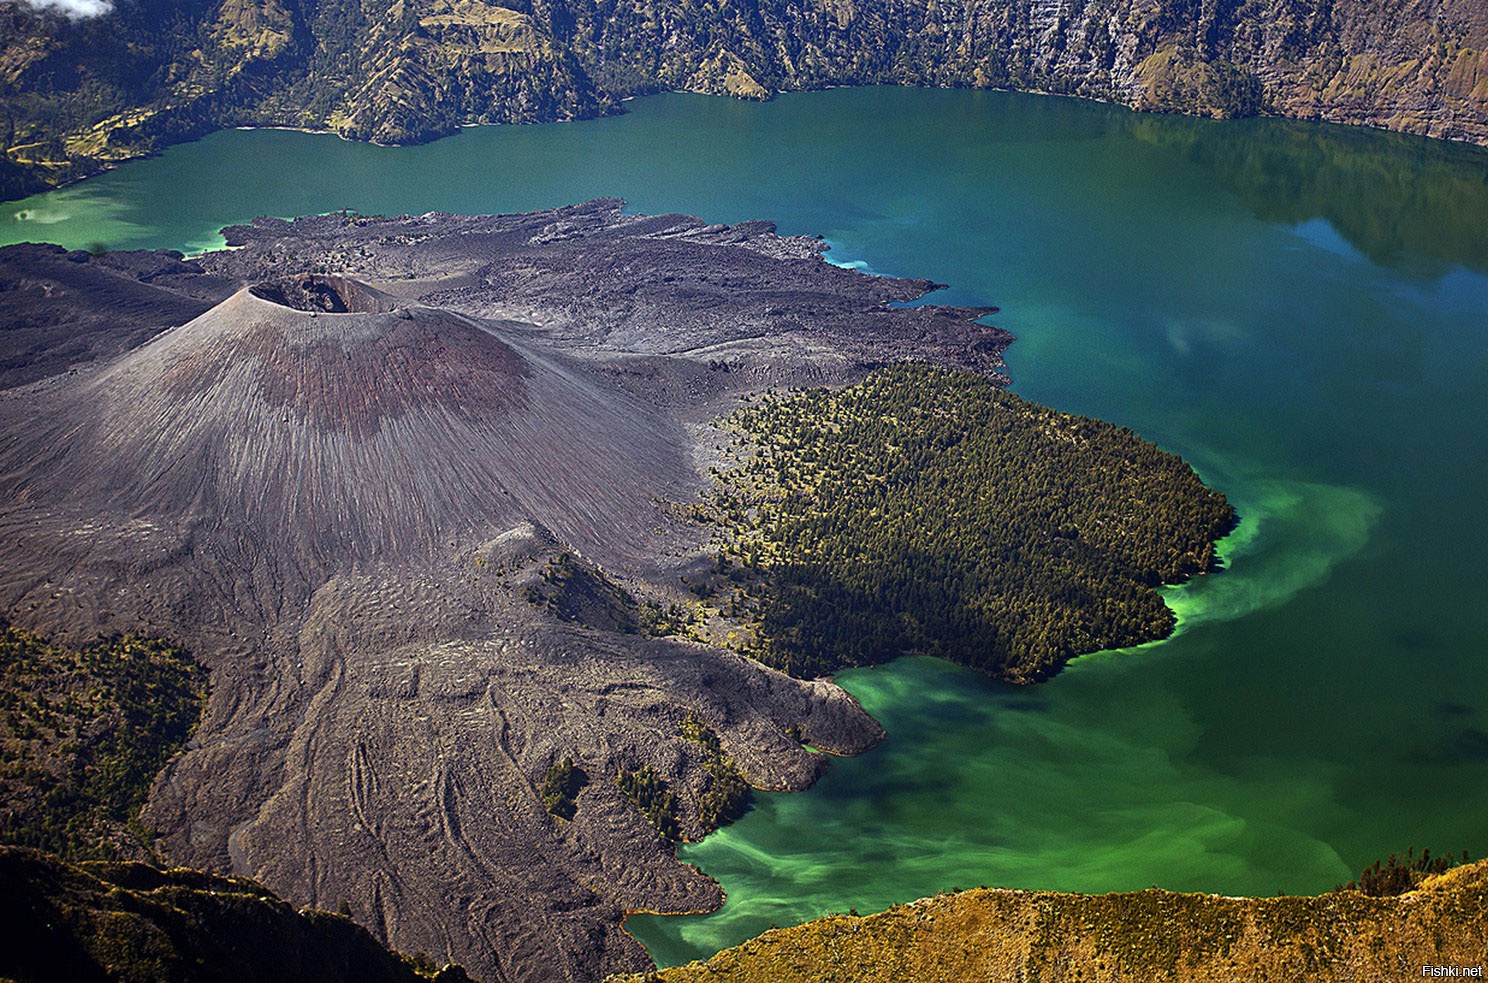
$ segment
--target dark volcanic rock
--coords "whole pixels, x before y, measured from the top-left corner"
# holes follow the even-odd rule
[[[237,248],[188,264],[166,253],[80,262],[29,247],[0,251],[0,264],[66,289],[0,291],[0,319],[25,310],[37,341],[36,381],[0,392],[0,612],[17,624],[76,641],[100,632],[138,631],[181,641],[211,669],[211,696],[197,737],[155,784],[145,815],[172,861],[253,876],[296,904],[350,908],[356,920],[397,948],[459,962],[487,980],[587,979],[648,961],[619,923],[625,909],[692,911],[718,904],[719,888],[676,857],[614,783],[619,768],[649,765],[677,791],[684,835],[702,834],[695,801],[707,774],[678,725],[690,713],[713,729],[752,783],[802,789],[826,766],[800,742],[847,754],[870,747],[883,733],[850,696],[826,681],[797,681],[707,644],[568,623],[529,600],[529,588],[560,552],[661,604],[685,598],[679,577],[708,562],[703,533],[673,516],[702,486],[704,421],[739,396],[774,385],[854,380],[884,359],[921,358],[998,373],[1007,334],[975,322],[985,309],[896,307],[934,284],[866,276],[824,263],[817,240],[779,238],[766,222],[719,228],[683,216],[631,217],[605,201],[524,216],[266,221],[228,231]],[[548,767],[569,756],[590,776],[571,822],[548,815],[538,793]],[[72,317],[96,329],[81,353],[105,356],[75,367],[65,351]],[[132,313],[108,331],[104,299],[115,280]],[[88,272],[68,281],[57,263]]]
[[[201,269],[174,252],[127,252],[96,256],[51,245],[26,244],[0,250],[0,304],[7,315],[0,322],[0,389],[25,383],[67,370],[70,365],[119,354],[140,344],[163,329],[194,317],[231,292],[232,286],[203,275]]]
[[[844,382],[890,360],[925,360],[1000,377],[1008,333],[977,322],[993,308],[894,307],[938,288],[932,281],[868,276],[822,262],[825,245],[817,238],[777,236],[772,222],[708,225],[688,215],[626,216],[618,199],[603,199],[567,208],[515,216],[431,215],[386,219],[321,216],[287,221],[267,219],[223,230],[232,249],[203,258],[204,268],[223,278],[252,281],[284,271],[335,268],[379,284],[401,296],[490,318],[509,319],[625,383],[645,398],[695,418],[732,393],[767,387]]]

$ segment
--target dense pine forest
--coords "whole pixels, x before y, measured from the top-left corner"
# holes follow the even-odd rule
[[[907,652],[941,656],[1016,682],[1037,682],[1078,654],[1159,639],[1173,631],[1174,617],[1155,588],[1208,570],[1214,563],[1213,543],[1233,527],[1236,515],[1222,495],[1205,487],[1188,465],[1124,428],[1047,409],[1000,390],[980,376],[915,365],[880,369],[857,387],[767,397],[732,420],[754,455],[723,477],[710,514],[727,533],[711,588],[724,611],[741,617],[753,634],[742,646],[760,660],[797,674],[821,674],[839,666],[877,663]]]

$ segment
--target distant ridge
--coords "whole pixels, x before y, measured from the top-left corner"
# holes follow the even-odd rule
[[[663,91],[693,91],[762,100],[779,92],[839,85],[891,84],[1042,91],[1107,100],[1146,110],[1217,116],[1278,115],[1366,125],[1477,143],[1488,142],[1488,11],[1479,0],[1224,0],[1199,4],[1100,0],[1071,4],[1040,0],[881,0],[858,4],[819,0],[713,5],[684,0],[628,5],[569,0],[505,7],[455,0],[421,4],[227,0],[177,5],[114,3],[102,17],[69,20],[20,2],[0,4],[0,98],[10,109],[0,172],[0,197],[14,198],[228,125],[290,126],[385,144],[422,142],[450,134],[467,124],[553,121],[616,113],[625,97]]]

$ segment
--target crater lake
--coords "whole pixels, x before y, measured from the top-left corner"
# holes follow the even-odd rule
[[[1217,121],[1147,116],[1092,102],[1005,93],[874,88],[787,95],[765,105],[675,94],[632,101],[625,116],[539,127],[480,127],[426,146],[389,149],[290,131],[224,131],[71,187],[0,207],[0,241],[54,241],[72,248],[215,248],[220,227],[264,214],[530,211],[599,196],[623,196],[636,213],[687,212],[714,223],[769,218],[785,233],[826,236],[834,263],[950,284],[927,301],[999,305],[993,321],[1018,336],[1007,357],[1015,391],[1039,403],[1120,423],[1186,458],[1239,508],[1242,524],[1222,545],[1225,570],[1167,593],[1181,620],[1174,638],[1133,650],[1088,655],[1040,687],[1014,688],[944,663],[913,659],[837,677],[888,728],[889,740],[864,756],[838,760],[810,793],[760,794],[746,818],[679,853],[721,881],[729,899],[718,914],[675,918],[632,916],[626,924],[663,965],[705,956],[767,928],[853,908],[865,912],[955,887],[986,885],[1098,892],[1149,887],[1256,895],[1326,891],[1392,851],[1488,853],[1488,598],[1482,567],[1488,463],[1488,151],[1392,134],[1278,120]]]

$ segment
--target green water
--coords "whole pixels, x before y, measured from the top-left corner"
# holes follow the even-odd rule
[[[1482,566],[1488,540],[1479,510],[1488,497],[1488,153],[1392,135],[1269,121],[1227,123],[1137,116],[1099,104],[1002,94],[903,90],[836,90],[756,105],[678,95],[640,100],[624,118],[526,129],[478,129],[424,148],[383,149],[288,132],[225,132],[61,192],[0,208],[0,239],[44,238],[70,245],[210,247],[216,227],[261,213],[511,211],[621,194],[637,212],[687,211],[717,222],[768,216],[786,232],[827,235],[836,261],[953,284],[944,299],[1000,304],[996,321],[1019,336],[1008,357],[1017,391],[1040,402],[1121,422],[1187,457],[1237,504],[1245,521],[1224,547],[1229,570],[1170,594],[1184,621],[1170,642],[1089,657],[1037,689],[1012,689],[943,664],[913,659],[840,679],[889,728],[890,740],[862,758],[839,760],[811,793],[761,796],[738,824],[680,852],[723,882],[730,901],[714,916],[628,920],[662,964],[703,955],[767,928],[853,907],[866,911],[955,886],[1006,885],[1097,891],[1151,886],[1263,894],[1325,890],[1378,856],[1413,845],[1488,855],[1488,600]]]

